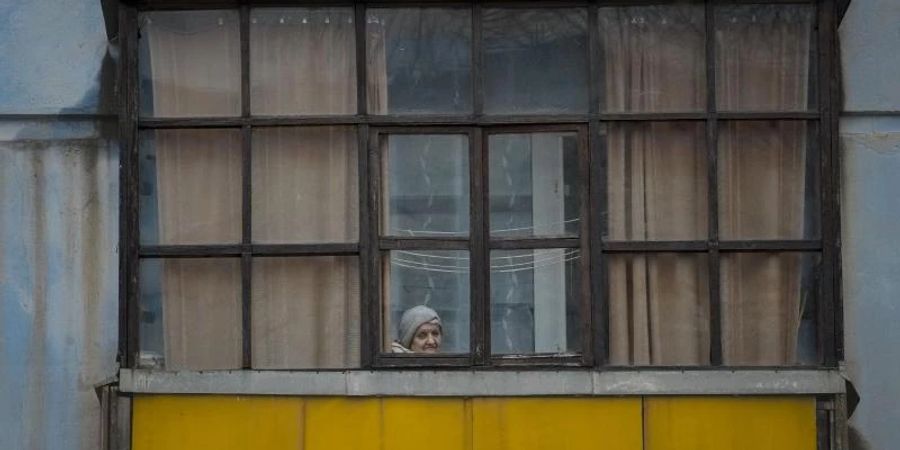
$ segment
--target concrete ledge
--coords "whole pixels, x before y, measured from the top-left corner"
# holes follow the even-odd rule
[[[844,392],[844,379],[838,370],[647,370],[621,371],[432,371],[428,370],[406,371],[250,371],[232,371],[174,372],[134,369],[121,369],[119,386],[120,392],[158,394],[229,394],[252,395],[342,396],[608,396],[635,395],[783,395],[838,394]]]

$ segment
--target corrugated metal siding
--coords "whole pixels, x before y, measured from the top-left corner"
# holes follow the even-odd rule
[[[118,161],[116,144],[98,136],[104,128],[88,123],[51,123],[0,124],[0,449],[96,449],[99,444],[99,404],[92,386],[115,374],[117,327],[117,229]]]

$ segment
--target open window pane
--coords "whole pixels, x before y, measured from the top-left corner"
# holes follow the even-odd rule
[[[383,351],[397,353],[420,353],[424,355],[436,353],[469,353],[470,319],[470,271],[469,251],[444,251],[418,250],[413,251],[393,251],[385,253],[383,259],[382,294],[383,300],[382,311]],[[434,337],[422,332],[437,324],[441,333],[435,349]]]
[[[144,259],[140,265],[139,330],[141,347],[137,360],[138,366],[178,370],[240,369],[242,362],[241,290],[240,262],[239,258],[180,258],[176,259]]]
[[[578,177],[578,133],[560,133],[496,134],[489,137],[489,160],[490,228],[492,237],[565,236],[578,236],[580,224],[580,181]]]
[[[433,113],[456,114],[470,113],[472,109],[471,74],[471,34],[471,13],[470,9],[420,8],[370,8],[367,12],[367,66],[369,114]]]
[[[580,249],[552,249],[492,251],[490,259],[491,327],[491,353],[498,354],[571,353],[582,349],[581,319],[586,312],[580,308],[584,293],[582,284]]]
[[[601,71],[605,85],[601,87],[601,110],[612,113],[637,112],[674,112],[705,111],[706,105],[705,25],[703,4],[679,4],[629,7],[605,7],[599,9],[599,23],[602,54]]]
[[[820,255],[813,253],[738,253],[722,255],[721,268],[721,308],[723,361],[727,365],[783,365],[816,364],[818,360],[816,348],[816,309],[820,296],[819,289]]]
[[[354,242],[358,240],[358,188],[357,135],[353,127],[256,128],[253,132],[252,183],[252,230],[254,242],[272,243]]]
[[[609,333],[610,364],[617,365],[708,365],[710,354],[708,275],[707,256],[703,254],[658,253],[654,254],[629,254],[608,256],[609,308]]]
[[[588,55],[587,10],[579,8],[511,9],[487,8],[483,14],[484,80],[484,111],[490,114],[561,113],[575,113],[586,112],[588,108]]]
[[[359,366],[360,338],[360,296],[358,260],[355,256],[324,256],[320,257],[258,258],[253,259],[252,304],[252,367],[264,369],[345,368]]]
[[[252,114],[269,115],[316,114],[355,114],[357,109],[357,87],[354,12],[353,8],[260,8],[251,10],[250,27],[250,54],[251,106]]]
[[[704,124],[699,122],[648,122],[629,124],[610,124],[606,141],[607,153],[608,211],[608,238],[612,240],[707,240],[708,218],[707,155]]]
[[[139,167],[140,171],[140,238],[142,244],[155,245],[239,243],[241,239],[241,139],[239,130],[193,129],[144,131],[141,135]]]
[[[716,31],[716,97],[719,110],[734,111],[794,111],[816,108],[814,27],[815,9],[813,5],[773,5],[729,5],[717,6],[715,15]]]
[[[810,148],[809,127],[805,121],[734,121],[720,125],[718,171],[719,223],[721,239],[816,239],[819,235],[819,169],[818,152]]]
[[[237,10],[211,11],[160,11],[141,13],[140,18],[139,66],[140,86],[140,112],[142,116],[165,117],[209,116],[239,116],[241,109],[241,89],[239,15]]]
[[[382,229],[384,234],[396,236],[430,236],[443,237],[466,236],[469,231],[469,144],[467,135],[397,135],[387,135],[387,145],[382,154],[384,173],[382,178],[384,203]]]

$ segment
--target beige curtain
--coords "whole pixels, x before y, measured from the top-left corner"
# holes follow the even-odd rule
[[[250,36],[251,104],[253,114],[272,115],[311,114],[327,115],[334,114],[355,114],[357,110],[355,28],[352,8],[307,8],[267,9],[255,9],[251,17]]]
[[[230,369],[241,367],[242,359],[240,261],[236,258],[203,258],[199,259],[173,259],[162,261],[162,286],[165,360],[166,370]]]
[[[229,11],[201,12],[189,12],[151,12],[143,16],[141,35],[147,50],[141,65],[149,64],[149,74],[151,78],[152,115],[158,117],[209,116],[240,116],[240,49],[238,13]]]
[[[367,18],[366,32],[367,52],[367,88],[368,110],[370,114],[385,114],[389,113],[387,63],[387,30],[385,24],[386,20],[380,20],[376,13],[370,12]]]
[[[693,122],[635,124],[609,127],[607,138],[608,176],[608,238],[612,240],[691,240],[707,238],[708,206],[705,130],[702,124]],[[609,257],[610,363],[617,365],[699,365],[709,363],[708,269],[705,258],[681,253]],[[604,53],[606,110],[612,112],[704,111],[706,102],[703,9],[695,5],[622,8],[602,8],[600,15],[601,37]]]
[[[295,368],[334,368],[357,367],[359,363],[359,334],[360,324],[358,259],[354,257],[313,257],[309,258],[256,258],[253,263],[252,316],[253,367],[282,369]]]
[[[734,122],[725,124],[719,131],[719,222],[721,239],[803,239],[807,210],[814,202],[806,192],[807,130],[804,122]],[[808,5],[765,5],[722,8],[717,16],[717,96],[721,110],[805,110],[808,104],[813,8]],[[801,289],[804,257],[793,252],[725,255],[721,266],[723,359],[729,365],[782,365],[797,363],[798,332],[806,294]]]
[[[717,101],[719,110],[737,110],[790,111],[807,109],[809,88],[811,39],[814,8],[810,5],[744,5],[719,8],[716,17],[717,28],[716,33]]]
[[[609,240],[662,240],[707,239],[706,162],[703,128],[686,122],[635,126],[611,126],[608,132]],[[708,364],[707,260],[689,255],[656,254],[609,258],[611,363],[616,364]],[[721,239],[797,239],[803,236],[806,131],[803,123],[720,123],[719,152],[719,184],[720,233]],[[663,14],[663,8],[619,8],[601,12],[605,57],[607,110],[649,112],[702,110],[703,61],[702,38],[685,6],[677,6]],[[717,96],[720,109],[761,110],[803,110],[807,103],[811,10],[800,6],[753,6],[719,7],[717,15]],[[724,257],[721,269],[723,346],[726,365],[790,364],[795,360],[801,307],[801,259],[795,255],[753,254]],[[664,20],[680,20],[682,24],[662,34]]]
[[[353,242],[357,240],[357,184],[355,133],[352,128],[319,127],[267,130],[254,135],[253,196],[254,239],[258,242]],[[254,259],[253,305],[253,363],[267,368],[344,367],[358,363],[358,296],[356,258]],[[355,113],[356,105],[352,13],[343,17],[339,11],[298,9],[291,11],[268,11],[256,18],[250,43],[254,68],[254,111],[269,114],[313,113],[318,114]],[[239,131],[205,130],[159,131],[155,140],[158,225],[162,244],[220,244],[241,241],[241,159]],[[240,265],[236,258],[211,267],[202,263],[212,260],[164,260],[161,274],[166,368],[208,369],[236,368],[241,366]],[[168,28],[161,25],[145,30],[155,116],[240,115],[238,87],[236,108],[229,88],[205,95],[196,94],[195,87],[217,86],[239,66],[236,21],[204,17]],[[285,13],[285,25],[277,16],[273,25],[264,14]]]
[[[605,104],[603,109],[609,112],[668,112],[703,111],[706,107],[706,91],[703,8],[695,5],[618,8],[601,8],[599,18],[601,42],[604,55],[603,63],[605,82],[604,92]]]
[[[255,129],[253,136],[252,199],[253,241],[261,243],[295,243],[356,242],[358,238],[358,214],[357,137],[353,127],[312,127],[282,128]]]
[[[707,239],[707,164],[703,126],[699,124],[654,123],[648,124],[610,127],[608,136],[609,240],[684,240]],[[609,258],[610,358],[612,365],[679,365],[706,364],[709,360],[708,271],[705,259],[685,254],[659,254]]]

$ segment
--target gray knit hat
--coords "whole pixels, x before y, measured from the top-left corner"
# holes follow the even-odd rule
[[[398,340],[400,344],[407,348],[411,347],[411,342],[416,332],[421,325],[430,322],[436,323],[442,329],[442,323],[437,313],[432,309],[424,305],[419,305],[408,309],[402,314],[398,329]]]

